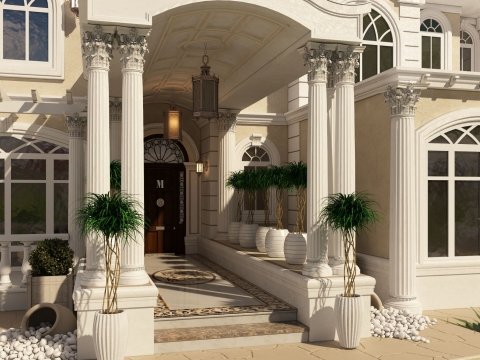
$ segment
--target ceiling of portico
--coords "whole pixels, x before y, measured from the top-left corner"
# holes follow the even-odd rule
[[[152,30],[148,40],[150,52],[146,57],[144,80],[144,92],[145,102],[171,102],[191,109],[191,76],[199,74],[205,42],[210,60],[211,72],[220,77],[219,94],[219,107],[241,109],[262,98],[305,73],[302,57],[297,50],[309,37],[309,31],[304,27],[284,16],[267,9],[242,3],[229,2],[209,3],[201,2],[164,12],[154,17]]]

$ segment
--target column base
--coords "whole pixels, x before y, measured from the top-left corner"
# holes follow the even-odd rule
[[[105,274],[103,269],[95,269],[87,270],[89,269],[85,270],[84,269],[83,275],[81,281],[81,285],[84,287],[89,287],[93,288],[104,287],[106,286],[106,281]]]
[[[308,276],[314,278],[325,277],[333,275],[331,267],[328,264],[324,263],[314,262],[310,262],[306,261],[308,262],[304,265],[302,272],[302,275]]]
[[[399,298],[391,297],[383,304],[385,308],[389,308],[391,307],[400,310],[406,310],[410,312],[411,313],[417,314],[421,314],[422,312],[422,307],[421,303],[416,299],[418,298]]]
[[[119,283],[121,285],[127,286],[140,285],[144,285],[150,283],[150,280],[144,268],[143,268],[128,269],[130,268],[122,269],[121,271]]]
[[[339,275],[343,276],[344,274],[344,262],[336,261],[338,262],[334,262],[331,266],[333,274],[334,275]],[[361,271],[357,264],[356,266],[356,273],[360,275]]]

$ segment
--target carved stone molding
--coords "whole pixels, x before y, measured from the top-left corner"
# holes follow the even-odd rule
[[[228,111],[219,111],[219,112],[217,120],[218,131],[221,132],[230,131],[235,132],[235,130],[237,122],[237,118],[238,112],[230,111],[226,110]]]
[[[130,28],[128,33],[124,34],[119,34],[119,49],[121,54],[121,58],[122,68],[135,71],[143,72],[144,62],[145,62],[144,57],[148,51],[148,47],[146,39],[146,36],[138,34],[138,30],[135,28]]]
[[[407,116],[415,116],[416,103],[418,102],[420,94],[420,90],[414,88],[413,84],[409,84],[406,88],[403,88],[388,86],[386,92],[384,93],[385,101],[390,107],[390,111],[392,116],[396,115]]]
[[[12,113],[7,116],[8,117],[0,118],[0,132],[7,132],[13,124],[18,118],[18,116],[14,113]]]
[[[109,70],[109,66],[112,55],[112,44],[113,34],[104,32],[102,26],[97,25],[93,31],[85,31],[83,35],[82,50],[86,62],[87,68],[95,67],[96,68],[101,68]]]
[[[337,51],[333,52],[332,57],[332,67],[333,75],[335,83],[342,82],[348,82],[353,84],[355,81],[355,69],[359,67],[359,61],[360,53],[356,52],[354,48],[349,48],[345,51]]]
[[[77,113],[74,113],[74,114],[70,116],[66,116],[65,123],[67,127],[69,137],[76,138],[83,138],[84,136],[87,119],[85,116],[81,116]]]
[[[112,97],[110,100],[109,104],[110,112],[110,122],[121,122],[122,105],[121,98],[116,97]]]
[[[328,72],[328,67],[331,61],[332,52],[325,49],[325,45],[321,44],[318,44],[318,47],[304,47],[304,52],[303,56],[304,60],[304,64],[308,69],[308,81],[314,81],[312,80],[318,81],[327,82]]]

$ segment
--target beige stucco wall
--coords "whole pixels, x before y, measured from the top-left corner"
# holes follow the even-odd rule
[[[307,163],[307,152],[308,132],[308,122],[306,119],[300,122],[300,161]]]
[[[382,94],[369,98],[355,103],[356,124],[355,130],[356,140],[356,190],[368,193],[377,204],[377,208],[381,217],[380,221],[373,225],[366,231],[361,233],[358,238],[357,244],[359,252],[388,259],[389,247],[389,192],[390,140],[390,128],[389,113]]]
[[[242,113],[248,114],[249,113],[284,113],[288,111],[288,87],[284,86],[274,92],[270,95],[266,97],[261,99],[255,103],[242,110]]]
[[[280,155],[281,163],[286,163],[288,160],[288,155],[287,126],[280,126],[276,125],[270,126],[261,126],[241,125],[236,126],[236,145],[244,139],[249,137],[253,134],[259,134],[263,136],[275,144],[278,150]]]

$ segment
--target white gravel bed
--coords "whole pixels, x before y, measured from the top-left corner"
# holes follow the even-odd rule
[[[371,335],[375,337],[403,339],[419,342],[429,343],[431,341],[424,337],[420,336],[419,332],[437,323],[436,319],[431,319],[427,316],[413,314],[405,310],[399,310],[391,308],[379,310],[371,306],[371,322],[370,329]]]
[[[6,359],[11,360],[17,359],[20,360],[29,360],[33,359],[40,360],[65,360],[76,359],[76,346],[77,342],[76,331],[65,334],[66,335],[58,334],[53,336],[49,335],[42,335],[51,328],[47,326],[36,329],[32,327],[27,331],[12,328],[0,333],[0,360]]]

